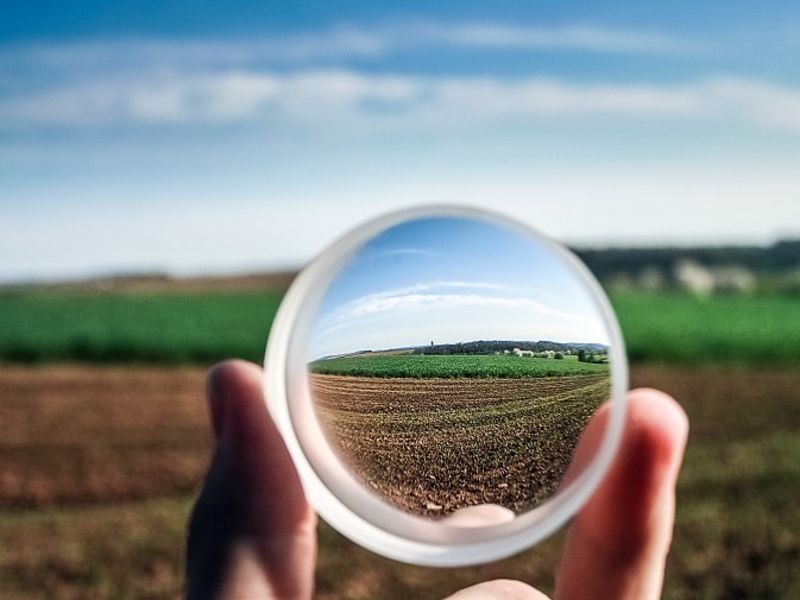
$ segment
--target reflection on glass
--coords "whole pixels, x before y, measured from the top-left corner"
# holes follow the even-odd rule
[[[578,439],[591,415],[610,395],[608,335],[599,311],[581,280],[552,248],[525,234],[495,223],[460,217],[439,217],[413,220],[388,229],[363,245],[332,281],[319,308],[308,348],[310,386],[316,412],[331,446],[358,480],[389,503],[415,514],[439,518],[465,507],[490,504],[504,507],[519,515],[552,496],[561,482]]]

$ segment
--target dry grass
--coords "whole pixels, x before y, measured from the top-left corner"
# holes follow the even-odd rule
[[[176,598],[181,592],[184,529],[193,491],[201,480],[210,448],[203,395],[203,372],[199,369],[51,367],[31,368],[0,368],[0,587],[3,599],[64,598]],[[680,484],[677,527],[667,575],[666,598],[800,598],[800,517],[795,504],[800,491],[800,373],[787,371],[750,371],[733,368],[685,369],[651,366],[634,369],[634,383],[667,389],[683,401],[692,421],[691,440]],[[353,545],[322,524],[317,584],[319,598],[438,597],[475,581],[501,576],[519,578],[549,590],[561,543],[560,535],[515,558],[478,568],[439,570],[411,567],[383,559]]]

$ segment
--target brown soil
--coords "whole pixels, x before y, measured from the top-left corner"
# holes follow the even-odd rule
[[[597,407],[609,397],[609,381],[607,375],[518,379],[436,379],[368,378],[316,375],[311,378],[317,411],[331,443],[357,477],[387,501],[410,512],[436,517],[466,506],[491,503],[519,512],[526,511],[553,494],[561,482],[582,429]]]
[[[204,375],[201,369],[166,369],[147,367],[113,367],[103,368],[68,366],[32,368],[5,366],[0,371],[0,506],[46,505],[55,503],[133,498],[193,490],[197,485],[207,465],[210,437],[204,395]]]
[[[0,563],[0,595],[3,599],[180,598],[182,588],[185,525],[193,494],[205,472],[210,442],[204,397],[204,372],[201,368],[181,369],[64,366],[40,368],[0,366],[0,481]],[[747,369],[739,367],[699,368],[651,365],[633,367],[633,385],[658,387],[671,393],[686,407],[691,423],[690,441],[677,493],[677,522],[666,575],[665,598],[800,598],[800,579],[797,568],[800,544],[797,498],[800,493],[800,369]],[[551,592],[563,537],[553,538],[516,557],[481,566],[442,570],[414,567],[381,558],[350,543],[321,522],[316,577],[316,598],[396,598],[443,597],[477,581],[514,577]],[[29,510],[15,508],[38,503],[51,506]],[[145,496],[159,497],[128,502],[114,501]],[[84,457],[71,463],[69,456]]]
[[[0,366],[0,507],[92,502],[172,494],[197,489],[207,466],[211,440],[204,395],[204,368],[183,368],[83,366],[42,366]],[[690,415],[693,439],[741,441],[766,435],[777,428],[792,430],[800,424],[800,402],[796,402],[800,381],[800,371],[760,371],[729,368],[700,369],[646,366],[633,368],[633,385],[648,385],[669,391],[682,402]],[[376,396],[364,393],[350,409],[356,416],[359,410],[369,412]],[[467,409],[482,387],[474,384],[473,393],[449,396]],[[445,389],[454,380],[430,381],[428,385]],[[365,392],[381,382],[372,378],[363,384]],[[490,394],[483,391],[481,403],[492,402]],[[381,402],[391,421],[391,405]],[[394,441],[410,438],[395,431]],[[340,393],[347,393],[346,387],[339,385]],[[518,386],[511,380],[502,385]]]

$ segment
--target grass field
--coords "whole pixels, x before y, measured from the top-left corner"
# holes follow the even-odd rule
[[[734,295],[699,298],[683,294],[651,293],[627,293],[614,295],[612,299],[625,336],[629,356],[632,361],[662,361],[688,364],[707,363],[747,363],[765,365],[777,363],[800,363],[800,296],[765,295],[761,296]]]
[[[0,366],[0,582],[4,600],[131,598],[168,599],[181,597],[185,523],[209,457],[210,435],[203,398],[204,369],[135,366]],[[690,442],[679,482],[676,531],[668,565],[664,599],[800,598],[800,513],[795,506],[800,493],[800,373],[792,369],[732,367],[675,367],[639,365],[632,370],[633,384],[663,388],[681,401],[691,420]],[[516,557],[480,567],[441,570],[412,567],[381,558],[350,543],[322,523],[316,581],[318,598],[437,598],[480,580],[502,577],[520,578],[550,592],[563,537],[562,533]]]
[[[366,377],[454,378],[516,378],[562,376],[607,373],[609,369],[608,364],[595,364],[578,362],[577,356],[569,356],[559,360],[554,359],[488,355],[421,355],[400,354],[396,355],[365,355],[318,360],[310,364],[310,370],[314,373],[321,374]]]
[[[531,509],[555,493],[570,462],[577,440],[592,414],[609,397],[610,383],[607,372],[601,374],[503,379],[460,378],[434,379],[313,375],[311,383],[316,411],[331,443],[357,477],[391,503],[410,512],[437,518],[463,507],[479,504],[498,504],[519,513]],[[418,358],[463,358],[442,356]]]
[[[98,362],[207,363],[233,356],[261,362],[269,328],[282,296],[280,292],[213,293],[105,294],[71,293],[0,294],[0,360],[23,362],[40,362],[62,360]]]
[[[61,292],[0,294],[0,361],[33,362],[72,360],[96,362],[209,363],[232,355],[261,362],[266,336],[282,294],[274,291],[199,292],[178,294],[162,291],[156,294]],[[680,362],[685,364],[738,362],[763,365],[800,363],[800,298],[774,295],[697,298],[688,295],[631,293],[611,297],[622,325],[630,357],[634,361]]]

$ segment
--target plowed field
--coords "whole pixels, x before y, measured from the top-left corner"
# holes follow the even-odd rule
[[[408,511],[429,516],[440,516],[465,506],[488,503],[499,504],[517,512],[528,510],[553,494],[569,464],[575,444],[589,417],[609,397],[610,381],[606,374],[515,379],[441,379],[369,378],[313,374],[312,387],[318,413],[332,444],[358,477],[388,501]]]
[[[0,597],[11,600],[127,598],[176,599],[181,597],[186,519],[209,459],[211,439],[204,397],[204,369],[131,366],[69,366],[27,367],[0,365]],[[632,386],[650,385],[672,393],[690,413],[691,434],[677,494],[677,524],[668,563],[664,596],[666,600],[705,598],[800,598],[800,510],[800,373],[797,369],[725,367],[708,368],[637,365],[632,369]],[[487,565],[443,570],[414,567],[379,557],[350,543],[321,522],[315,596],[323,600],[338,598],[441,598],[477,581],[515,577],[551,592],[563,536],[554,537],[518,556]]]

